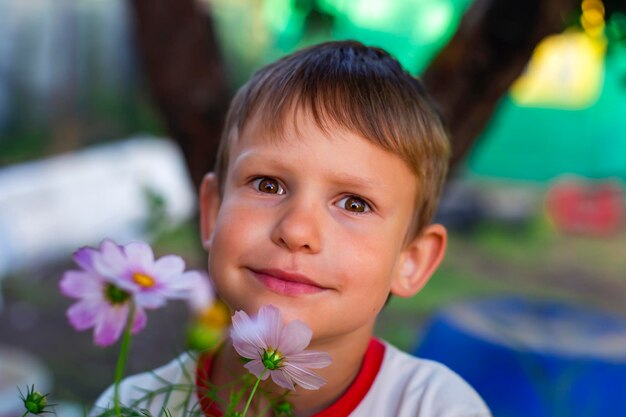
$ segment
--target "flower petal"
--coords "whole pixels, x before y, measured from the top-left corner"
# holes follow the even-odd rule
[[[100,246],[100,252],[93,255],[93,268],[100,274],[112,278],[120,278],[128,270],[127,265],[127,260],[121,247],[111,240],[107,239],[102,242]]]
[[[77,330],[84,330],[94,326],[99,315],[103,313],[103,308],[106,308],[106,305],[100,302],[86,301],[79,301],[71,306],[67,311],[66,315],[71,325]]]
[[[129,310],[128,304],[122,304],[124,305],[112,306],[107,306],[96,322],[94,333],[94,342],[100,346],[107,346],[113,344],[119,338],[126,323]]]
[[[119,245],[110,239],[104,239],[101,243],[99,252],[109,261],[120,263],[125,263],[125,255],[123,250],[123,246]]]
[[[251,359],[255,359],[260,357],[262,350],[258,348],[254,345],[246,341],[237,338],[232,335],[232,329],[231,331],[231,336],[233,340],[233,346],[239,355],[244,358]]]
[[[288,364],[281,369],[294,383],[303,388],[309,390],[316,390],[326,383],[325,379],[315,374],[310,370],[289,364]]]
[[[276,347],[286,356],[290,355],[294,353],[303,351],[309,344],[312,337],[312,331],[305,323],[299,320],[294,320],[285,326],[280,337],[280,344]]]
[[[159,274],[159,280],[168,291],[170,290],[174,293],[176,293],[179,295],[183,295],[197,287],[199,281],[208,281],[207,278],[200,273],[196,271],[188,271],[178,275],[174,276],[173,275],[173,279],[161,279]],[[209,291],[211,288],[209,285]]]
[[[175,280],[168,282],[158,278],[158,287],[145,289],[146,292],[156,292],[162,297],[168,299],[177,299],[188,300],[192,297],[196,297],[208,306],[212,305],[214,298],[213,291],[208,282],[204,283],[202,281],[207,281],[197,271],[189,271],[175,277]]]
[[[184,260],[180,257],[175,255],[167,255],[158,259],[154,264],[154,273],[164,277],[174,277],[178,275],[182,274],[185,268],[185,264]]]
[[[89,271],[93,271],[93,259],[97,252],[96,250],[90,247],[82,247],[74,252],[73,257],[76,263],[82,268]]]
[[[271,371],[270,374],[272,378],[273,382],[282,387],[290,390],[294,390],[295,388],[293,383],[291,379],[284,372],[284,368],[279,370]]]
[[[189,305],[192,311],[197,314],[200,314],[213,305],[215,301],[215,293],[210,279],[207,274],[204,274],[197,271],[191,271],[184,274],[194,274],[189,276],[192,281],[189,293],[188,300]]]
[[[136,242],[132,242],[124,246],[123,250],[130,264],[134,266],[138,266],[145,272],[151,272],[154,262],[154,255],[151,247],[147,244],[143,242],[138,241]]]
[[[249,316],[243,311],[236,311],[232,319],[231,337],[233,341],[233,345],[239,354],[250,359],[254,359],[258,356],[258,352],[267,348],[267,346],[262,336],[259,331],[257,324],[251,320]],[[255,351],[254,355],[250,356],[251,351]]]
[[[147,322],[147,316],[145,310],[139,306],[137,306],[135,310],[135,314],[131,330],[133,334],[137,333],[138,332],[144,328]]]
[[[264,305],[260,307],[257,318],[257,321],[260,328],[261,336],[264,340],[267,346],[277,349],[284,355],[287,353],[280,349],[281,341],[282,320],[280,310],[276,307],[272,305]],[[308,345],[308,341],[303,348]]]
[[[118,271],[109,270],[111,275],[104,277],[106,281],[123,290],[129,293],[134,294],[141,290],[141,286],[132,280],[132,272],[126,269],[122,269]]]
[[[263,373],[261,380],[266,380],[269,375],[268,371],[264,373],[262,372],[266,369],[265,368],[260,359],[256,359],[251,361],[244,365],[244,366],[247,370],[258,378]]]
[[[102,293],[103,287],[102,283],[95,274],[88,272],[72,270],[65,272],[59,284],[60,289],[62,294],[69,297],[78,298],[92,298]]]
[[[151,309],[155,309],[161,307],[166,304],[166,298],[157,292],[151,291],[143,291],[135,294],[134,298],[138,306],[145,308]]]
[[[288,356],[286,359],[288,363],[298,367],[315,368],[322,368],[327,366],[331,364],[332,362],[330,355],[324,352],[312,351],[305,351],[297,353]]]

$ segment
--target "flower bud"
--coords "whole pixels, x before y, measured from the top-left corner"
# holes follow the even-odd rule
[[[34,391],[34,385],[27,389],[26,397],[20,392],[20,397],[22,400],[27,411],[32,414],[37,415],[42,414],[46,412],[47,402],[47,394],[43,395],[38,391]]]
[[[286,401],[284,401],[274,405],[273,410],[276,417],[294,417],[292,404]]]
[[[265,350],[262,355],[262,362],[265,368],[269,370],[274,370],[279,369],[282,365],[281,363],[283,358],[281,354],[276,350]]]

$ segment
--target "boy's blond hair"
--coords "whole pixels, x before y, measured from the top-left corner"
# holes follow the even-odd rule
[[[399,63],[384,50],[367,46],[355,41],[340,41],[319,44],[293,53],[257,71],[247,83],[241,87],[232,100],[228,113],[218,152],[215,171],[222,194],[232,146],[252,117],[260,117],[264,131],[271,137],[281,138],[289,116],[296,117],[296,110],[307,110],[319,128],[331,136],[333,128],[343,128],[368,140],[403,159],[415,174],[418,183],[415,205],[415,216],[406,238],[413,239],[432,221],[447,171],[450,149],[446,132],[420,81],[404,70]]]

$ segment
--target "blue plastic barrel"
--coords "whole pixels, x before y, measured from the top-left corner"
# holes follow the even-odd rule
[[[464,303],[447,308],[434,315],[427,326],[422,340],[413,353],[417,356],[436,360],[443,363],[459,374],[475,388],[489,406],[495,417],[626,417],[626,318],[562,302],[543,300],[531,300],[518,297],[503,297]]]

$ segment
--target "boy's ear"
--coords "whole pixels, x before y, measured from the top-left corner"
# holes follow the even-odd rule
[[[209,250],[211,245],[212,235],[215,225],[221,201],[217,179],[214,173],[210,172],[205,175],[202,182],[199,193],[201,233],[202,243],[205,250]]]
[[[439,224],[433,224],[426,227],[422,233],[406,246],[401,256],[397,271],[391,286],[391,293],[400,297],[410,297],[418,293],[428,281],[440,263],[443,258],[447,242],[447,233],[445,228]]]

